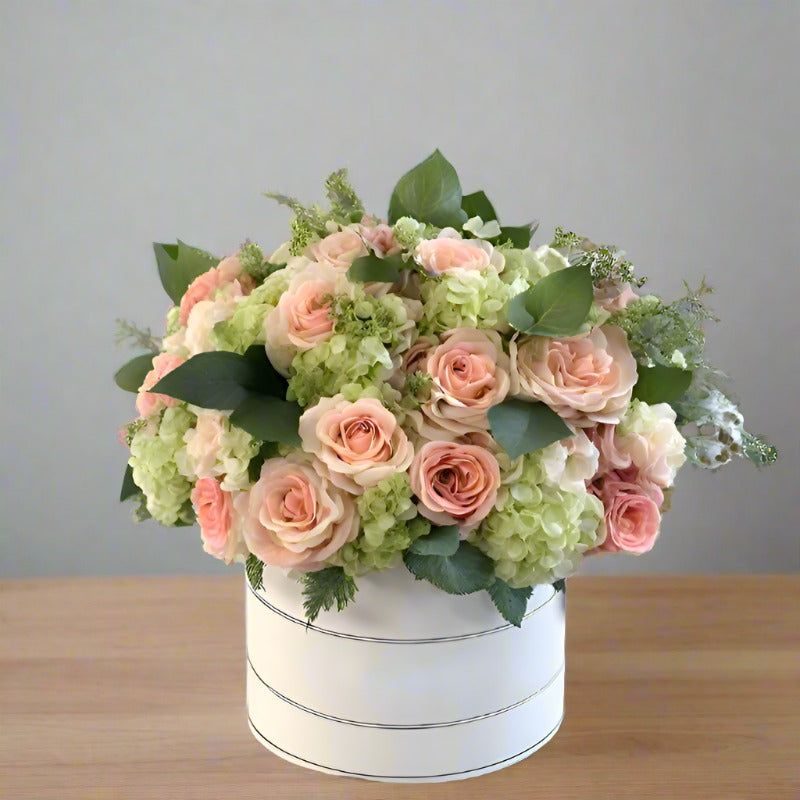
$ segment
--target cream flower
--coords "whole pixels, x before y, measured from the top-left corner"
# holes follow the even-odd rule
[[[205,478],[218,476],[221,472],[218,468],[218,458],[222,445],[225,428],[222,414],[212,411],[198,410],[195,427],[190,429],[184,434],[186,467],[188,472],[187,477]]]
[[[303,449],[318,457],[324,473],[337,487],[356,495],[399,472],[407,470],[414,456],[412,447],[393,414],[376,399],[362,398],[350,403],[338,394],[331,398],[323,398],[301,416],[299,426]]]
[[[367,255],[367,248],[362,238],[356,230],[349,228],[329,235],[312,245],[309,249],[310,255],[316,262],[330,266],[340,271],[346,271],[356,258]]]
[[[481,271],[492,265],[498,272],[502,271],[505,260],[501,252],[485,241],[474,239],[464,240],[452,229],[444,229],[437,238],[420,241],[414,252],[415,260],[430,274],[435,275],[456,269]]]
[[[474,431],[488,430],[489,426],[487,415],[488,409],[504,400],[510,388],[509,359],[503,351],[501,337],[494,331],[458,328],[442,336],[442,343],[430,350],[422,368],[432,379],[431,396],[420,408],[425,419],[421,433],[429,438],[453,438]],[[431,425],[434,430],[425,432]],[[437,434],[444,430],[444,437]]]
[[[541,452],[541,463],[549,482],[563,491],[578,493],[585,491],[587,482],[591,480],[598,470],[599,456],[598,449],[583,430],[578,430],[575,435],[545,447]]]
[[[564,339],[550,339],[542,337],[529,337],[510,343],[511,367],[511,390],[513,394],[544,402],[566,420],[579,427],[589,427],[598,422],[617,424],[629,404],[633,387],[637,379],[636,363],[630,351],[624,331],[614,326],[604,326],[593,330],[587,336]]]
[[[258,480],[249,491],[239,494],[234,501],[234,508],[241,517],[243,535],[249,550],[266,564],[303,571],[310,571],[322,568],[326,559],[358,534],[359,520],[353,500],[323,477],[298,454],[284,458],[276,458],[265,460]]]

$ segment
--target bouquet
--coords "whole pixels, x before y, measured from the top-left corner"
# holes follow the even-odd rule
[[[120,497],[136,501],[135,517],[171,526],[199,525],[203,549],[226,563],[243,562],[254,589],[262,585],[264,564],[290,571],[302,582],[307,618],[354,600],[360,575],[403,565],[416,577],[454,595],[487,590],[502,617],[518,626],[534,584],[561,585],[587,555],[610,553],[645,554],[655,545],[677,472],[687,462],[712,470],[740,455],[761,466],[776,460],[775,448],[744,429],[742,415],[704,354],[704,324],[711,319],[705,282],[670,303],[645,292],[625,253],[559,227],[549,243],[531,245],[537,225],[504,226],[484,191],[464,195],[454,167],[437,151],[402,177],[392,193],[386,222],[366,212],[342,169],[324,183],[329,207],[306,206],[290,196],[269,194],[293,212],[290,239],[269,255],[250,240],[222,260],[185,243],[154,245],[160,278],[172,302],[163,339],[121,321],[120,334],[146,349],[116,373],[117,385],[136,394],[137,418],[122,428],[120,438],[131,451]]]

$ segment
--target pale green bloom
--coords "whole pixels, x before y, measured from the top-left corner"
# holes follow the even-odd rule
[[[533,285],[542,278],[568,266],[568,261],[557,251],[544,245],[533,251],[529,249],[503,248],[502,251],[505,257],[505,266],[501,277],[506,282],[518,287],[514,294],[521,292]]]
[[[426,229],[426,226],[410,217],[402,217],[394,224],[393,229],[394,238],[402,248],[409,251],[413,251],[422,239]]]
[[[501,230],[499,224],[496,220],[491,220],[485,223],[479,215],[471,218],[462,226],[463,230],[470,232],[477,238],[484,239],[491,239],[501,235]]]
[[[259,450],[259,443],[249,433],[232,424],[226,419],[225,424],[227,429],[220,440],[220,448],[217,458],[221,474],[225,474],[220,485],[223,490],[230,491],[244,490],[248,488],[250,483],[248,473],[249,463]]]
[[[574,492],[561,490],[547,481],[539,453],[525,455],[522,472],[515,483],[501,487],[495,507],[472,535],[470,540],[495,561],[496,574],[515,588],[549,582],[568,576],[575,571],[583,554],[604,541],[603,506],[599,499],[584,490]]]
[[[430,523],[418,516],[413,500],[409,479],[407,473],[399,473],[366,490],[356,501],[361,521],[361,529],[357,538],[344,546],[332,556],[329,562],[342,567],[348,575],[357,576],[373,570],[380,570],[395,566],[400,562],[403,553],[413,540],[430,532]]]
[[[182,405],[166,408],[157,426],[142,427],[132,437],[129,463],[132,468],[134,481],[145,495],[147,509],[153,518],[165,525],[192,522],[193,513],[189,504],[189,498],[192,486],[189,480],[180,473],[176,461],[180,457],[179,453],[184,447],[184,434],[193,425],[195,416]]]
[[[177,332],[180,328],[180,310],[178,306],[174,306],[167,311],[166,320],[166,335],[171,335]]]

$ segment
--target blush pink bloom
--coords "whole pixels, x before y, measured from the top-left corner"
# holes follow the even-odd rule
[[[392,228],[389,225],[381,223],[376,225],[362,225],[360,230],[363,240],[374,253],[380,257],[384,257],[394,255],[398,253],[402,250],[401,246],[395,240]]]
[[[367,248],[358,232],[352,229],[348,228],[341,231],[330,234],[310,247],[311,258],[321,264],[326,264],[341,271],[346,271],[356,258],[367,255]]]
[[[364,490],[397,473],[407,470],[414,456],[413,448],[394,415],[376,399],[363,398],[351,403],[339,395],[331,398],[321,398],[317,404],[304,412],[300,419],[299,428],[303,449],[317,457],[324,473],[336,486],[354,495],[362,494]]]
[[[210,477],[198,479],[191,493],[191,499],[201,531],[201,538],[205,552],[229,564],[238,556],[245,553],[233,528],[233,508],[231,494],[222,490],[218,481]]]
[[[587,428],[586,433],[599,452],[598,472],[602,474],[617,470],[623,470],[632,466],[632,461],[630,455],[620,450],[618,446],[616,434],[617,425],[605,424],[600,424],[593,428]]]
[[[511,390],[513,394],[544,402],[566,420],[579,427],[589,427],[599,422],[617,424],[627,408],[637,376],[636,363],[628,345],[626,334],[619,328],[607,325],[595,329],[585,336],[563,339],[551,339],[534,336],[510,343],[511,365]]]
[[[322,476],[300,455],[292,455],[286,458],[275,458],[264,461],[258,481],[248,491],[240,493],[234,500],[235,511],[241,516],[244,539],[249,551],[269,565],[306,571],[321,569],[326,559],[357,536],[359,520],[353,499]]]
[[[416,455],[410,469],[411,487],[419,502],[418,507],[421,514],[437,525],[458,525],[463,536],[487,516],[495,502],[500,481],[499,466],[495,455],[480,446],[451,442],[433,441],[425,444]]]
[[[218,288],[225,283],[223,276],[217,268],[213,268],[195,278],[186,290],[180,302],[179,311],[179,319],[182,326],[186,326],[191,311],[197,303],[211,299]]]
[[[436,275],[455,269],[479,271],[487,269],[494,261],[501,269],[504,261],[500,254],[496,253],[492,245],[485,241],[473,239],[466,240],[449,235],[441,235],[434,239],[420,241],[415,251],[415,259],[429,274]]]
[[[630,284],[626,283],[622,285],[613,284],[603,287],[597,287],[594,291],[594,299],[602,309],[610,313],[614,313],[623,310],[633,301],[638,299],[639,295],[631,288]]]
[[[459,328],[444,334],[442,343],[430,350],[424,363],[424,371],[431,376],[432,382],[430,398],[421,406],[422,414],[434,429],[428,432],[430,438],[443,438],[435,434],[437,430],[448,431],[447,439],[475,431],[489,430],[487,412],[493,406],[502,402],[510,389],[509,360],[503,350],[502,341],[496,332],[466,328]]]
[[[641,554],[651,550],[658,535],[661,519],[660,508],[663,503],[663,494],[660,489],[652,484],[638,482],[636,469],[610,472],[590,486],[590,491],[600,498],[604,506],[607,535],[605,541],[597,550],[608,552],[625,552],[635,554]]]
[[[178,401],[166,395],[150,392],[151,388],[167,374],[175,369],[186,360],[179,356],[166,353],[160,353],[153,358],[153,367],[146,375],[137,395],[136,407],[141,417],[145,417],[162,408],[176,405]]]

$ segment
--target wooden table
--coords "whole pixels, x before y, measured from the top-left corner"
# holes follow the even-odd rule
[[[800,577],[577,578],[569,581],[567,715],[560,733],[542,752],[507,770],[463,782],[432,785],[384,785],[324,776],[285,763],[261,748],[247,730],[244,711],[243,586],[237,578],[62,579],[0,582],[0,796],[6,800],[94,800],[110,798],[218,800],[452,798],[479,800],[634,798],[778,800],[800,797]]]

